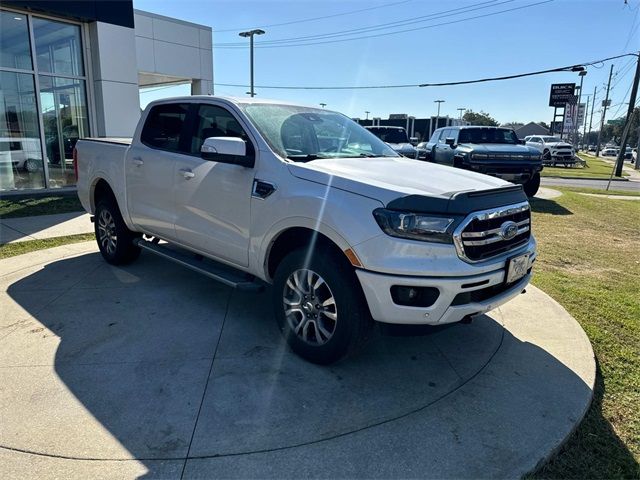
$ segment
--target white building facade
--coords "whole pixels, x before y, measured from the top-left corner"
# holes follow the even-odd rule
[[[141,11],[134,11],[131,0],[101,1],[3,1],[0,10],[0,192],[22,191],[73,187],[75,180],[72,155],[74,145],[79,138],[91,136],[131,137],[140,116],[139,88],[190,83],[193,94],[213,94],[212,28]]]

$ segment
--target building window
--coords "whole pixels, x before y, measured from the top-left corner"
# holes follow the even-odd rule
[[[0,71],[0,191],[27,188],[44,188],[44,179],[40,131],[33,75],[4,71]]]
[[[72,151],[78,139],[89,135],[89,131],[85,68],[83,60],[81,30],[79,25],[8,11],[0,11],[0,190],[26,189],[69,186],[75,183],[72,161]]]

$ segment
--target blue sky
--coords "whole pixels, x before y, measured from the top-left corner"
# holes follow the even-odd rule
[[[267,34],[256,38],[256,47],[262,42],[364,28],[448,11],[445,17],[427,19],[395,30],[431,26],[415,31],[338,43],[279,48],[255,48],[255,85],[341,86],[402,84],[455,81],[528,72],[595,60],[640,50],[640,0],[585,0],[557,0],[516,10],[440,26],[433,25],[530,5],[543,0],[482,1],[388,0],[258,1],[222,0],[134,0],[135,8],[211,26],[213,30],[215,83],[249,84],[249,49],[215,48],[220,44],[242,41],[237,33],[243,29],[262,27]],[[354,117],[365,117],[366,110],[385,119],[390,113],[406,113],[419,117],[436,114],[435,99],[443,99],[441,115],[458,116],[457,108],[463,107],[477,111],[484,110],[502,122],[517,121],[551,121],[553,110],[548,104],[550,83],[580,82],[576,73],[555,73],[536,77],[454,87],[332,91],[255,89],[259,97],[274,98],[314,105],[324,102],[330,108]],[[614,78],[611,96],[613,105],[606,118],[624,115],[635,68],[634,56],[614,60]],[[589,68],[584,81],[584,94],[590,94],[598,87],[597,104],[603,100],[610,62]],[[141,94],[142,105],[156,98],[190,93],[188,86],[178,86]],[[248,89],[215,85],[215,94],[243,96]],[[283,26],[267,26],[335,14],[341,15],[314,21],[299,22]],[[366,34],[389,33],[394,29],[386,28]],[[370,10],[349,14],[343,13],[363,9]],[[597,107],[594,125],[599,118]]]

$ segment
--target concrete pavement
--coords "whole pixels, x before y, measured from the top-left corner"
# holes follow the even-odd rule
[[[90,215],[84,212],[73,212],[69,213],[4,219],[0,218],[0,244],[71,235],[90,233],[94,231],[93,225],[90,221]]]
[[[3,478],[279,478],[288,477],[517,478],[534,468],[561,444],[580,421],[591,400],[595,376],[594,354],[583,330],[562,307],[534,286],[510,303],[468,324],[431,329],[423,336],[376,336],[361,354],[326,368],[309,364],[288,351],[272,318],[269,291],[259,294],[238,292],[144,252],[136,263],[121,269],[104,264],[93,242],[60,247],[0,261],[0,468]]]

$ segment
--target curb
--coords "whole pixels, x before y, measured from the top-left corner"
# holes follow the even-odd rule
[[[557,179],[580,180],[595,180],[608,181],[610,178],[594,177],[580,177],[558,176],[541,176],[541,179],[549,178],[550,179]],[[617,182],[626,182],[631,180],[628,178],[614,178],[610,180],[613,182],[619,181]]]

